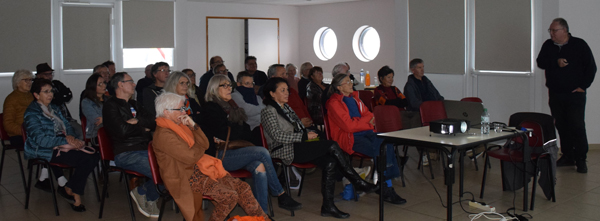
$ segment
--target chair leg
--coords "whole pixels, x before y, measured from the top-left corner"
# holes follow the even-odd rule
[[[477,154],[476,149],[473,149],[473,161],[475,165],[475,170],[478,171],[478,167]]]
[[[484,190],[487,176],[488,168],[487,166],[484,166],[484,171],[483,175],[481,188],[480,193],[480,198],[483,198],[484,194]],[[486,155],[484,165],[488,165],[489,163],[489,156]]]
[[[289,166],[285,165],[283,165],[285,181],[286,185],[287,192],[291,194],[291,190],[289,182],[289,174],[288,174],[290,169]],[[291,216],[295,216],[295,214],[293,210],[291,212]]]
[[[535,194],[536,194],[537,178],[539,168],[537,165],[538,161],[539,163],[539,158],[534,165],[534,168],[533,183],[531,196],[530,209],[530,210],[534,210]],[[524,187],[527,188],[527,186]]]
[[[25,209],[28,209],[29,200],[30,198],[31,182],[33,171],[33,164],[32,160],[29,160],[28,163],[28,171],[29,169],[28,178],[28,182],[26,182],[26,196]],[[39,171],[39,166],[38,169]]]
[[[2,174],[4,161],[6,148],[3,143],[2,146],[3,146],[1,158],[0,156],[0,184],[1,182]],[[5,141],[1,141],[3,142]]]
[[[555,189],[555,179],[554,174],[552,168],[552,159],[550,156],[548,162],[548,177],[550,177],[551,181],[551,196],[552,202],[556,202]]]
[[[272,202],[272,198],[269,194],[268,199],[269,215],[272,217],[274,217],[274,212]],[[203,205],[204,207],[204,204]]]
[[[105,200],[108,194],[107,195],[108,181],[108,166],[107,166],[102,170],[102,174],[104,177],[103,188],[102,193],[102,197],[100,202],[101,202],[99,214],[99,220],[100,218],[101,220],[103,211]]]
[[[27,191],[26,187],[27,185],[25,177],[21,155],[19,150],[16,150],[17,154],[17,155],[19,166],[20,171],[24,189]],[[1,173],[1,169],[0,171]]]
[[[300,183],[298,195],[300,198],[301,194],[303,187],[304,180],[306,171],[306,169],[302,169],[302,173]]]
[[[54,177],[54,175],[50,167],[49,163],[46,162],[46,165],[48,169],[49,173],[48,179],[50,179],[50,182],[51,188],[54,204],[55,212],[56,216],[59,216],[59,212],[58,208],[57,201],[56,193],[54,185],[54,179],[56,179],[56,177]]]
[[[407,186],[405,185],[404,169],[404,164],[402,159],[405,159],[403,158],[407,156],[405,155],[401,158],[399,154],[399,151],[398,146],[394,146],[396,156],[398,164],[400,175],[402,183],[402,185],[403,187]]]
[[[132,219],[133,220],[135,221],[135,213],[132,200],[130,196],[130,191],[131,191],[129,187],[129,183],[128,181],[124,182],[123,182],[126,188],[126,196],[128,200],[130,211]],[[127,180],[128,180],[129,176],[122,171],[121,173],[121,177],[123,177]]]
[[[162,219],[165,206],[166,202],[169,201],[171,201],[165,197],[163,197],[163,200],[162,200],[160,208],[159,213],[158,221],[161,221]]]
[[[423,150],[422,148],[418,148],[418,153],[419,157],[418,157],[419,159],[417,165],[418,165],[417,170],[422,170],[423,166],[422,167],[423,161],[422,163]]]
[[[96,170],[92,170],[92,174],[94,185],[94,186],[96,193],[97,201],[100,202],[100,197],[97,181],[96,174]]]
[[[427,159],[429,162],[429,168],[431,176],[431,179],[434,179],[433,168],[432,169],[433,165],[429,153],[426,149],[425,151]]]

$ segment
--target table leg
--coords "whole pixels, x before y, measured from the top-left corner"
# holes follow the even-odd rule
[[[379,177],[378,182],[380,194],[379,195],[379,220],[382,221],[384,220],[384,203],[383,196],[384,198],[383,189],[385,184],[386,184],[385,180],[386,180],[384,173],[386,166],[386,145],[387,145],[385,141],[380,145],[380,150],[378,170]]]
[[[447,155],[444,157],[448,157],[448,164],[444,166],[445,174],[445,183],[447,186],[447,220],[450,221],[452,220],[452,209],[453,201],[452,199],[453,185],[455,181],[455,167],[454,165],[456,152],[455,148],[450,151],[452,152],[446,153],[448,151],[442,151]]]
[[[459,197],[461,197],[463,196],[464,188],[463,184],[464,178],[464,163],[465,153],[467,153],[463,150],[461,150],[459,154],[460,173],[459,186]]]

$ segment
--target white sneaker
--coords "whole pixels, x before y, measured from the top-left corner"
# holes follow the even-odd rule
[[[429,162],[426,155],[423,155],[422,158],[422,162],[423,166],[428,166],[429,164]]]
[[[374,170],[373,183],[373,184],[377,184],[378,180],[378,175],[377,170]]]
[[[158,218],[159,216],[160,211],[157,206],[157,201],[159,200],[154,200],[156,201],[146,201],[146,208],[149,214],[150,215],[146,217],[154,218]]]
[[[159,214],[159,211],[156,205],[156,201],[147,201],[147,200],[145,195],[140,195],[137,188],[140,188],[138,187],[137,187],[130,191],[130,195],[136,204],[138,209],[140,213],[147,217],[154,218],[158,218]]]
[[[359,168],[355,167],[354,169],[359,175],[363,180],[367,180],[366,179],[371,170],[371,167],[369,166],[365,166],[367,167]]]

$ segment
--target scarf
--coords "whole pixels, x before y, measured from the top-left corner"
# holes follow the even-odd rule
[[[37,102],[40,106],[43,112],[43,116],[53,121],[54,125],[54,131],[56,135],[62,135],[66,136],[67,134],[65,125],[61,118],[56,115],[54,109],[44,105],[38,100]]]
[[[237,87],[236,90],[242,95],[245,102],[251,104],[258,106],[259,105],[258,103],[257,96],[254,91],[254,88],[248,88],[241,86],[239,87]]]
[[[276,110],[278,114],[284,117],[284,119],[291,123],[294,127],[294,131],[296,132],[300,132],[305,130],[305,128],[301,121],[289,105],[283,103],[283,107],[273,100],[269,100],[266,104],[267,105],[273,106]]]
[[[218,179],[223,177],[228,174],[225,170],[220,160],[211,156],[204,154],[196,163],[201,173],[216,181]],[[167,119],[163,117],[158,117],[156,120],[157,126],[169,129],[173,131],[181,138],[185,141],[190,149],[195,143],[194,137],[192,131],[186,126],[182,124],[177,125],[171,120]]]
[[[218,104],[228,115],[228,121],[232,123],[236,123],[240,125],[243,125],[248,119],[244,109],[239,107],[232,98],[231,100],[230,100],[226,102],[221,99],[214,96],[213,96],[212,100]]]

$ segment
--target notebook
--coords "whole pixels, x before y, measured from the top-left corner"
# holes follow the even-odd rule
[[[469,120],[472,127],[476,127],[480,126],[481,120],[481,115],[483,112],[483,104],[476,102],[458,101],[452,100],[444,100],[444,104],[446,112],[447,118]]]

